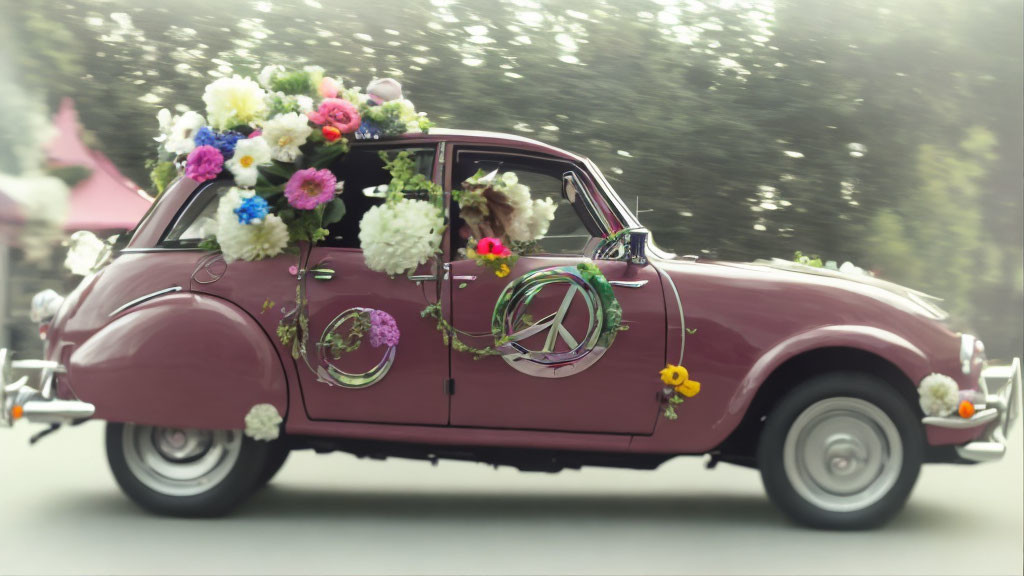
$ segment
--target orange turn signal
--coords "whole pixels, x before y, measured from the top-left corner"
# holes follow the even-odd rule
[[[20,419],[23,415],[23,407],[19,405],[14,405],[11,411],[12,419],[15,420]]]
[[[965,400],[960,403],[958,410],[958,414],[963,418],[967,419],[972,417],[975,413],[975,406],[969,401]]]

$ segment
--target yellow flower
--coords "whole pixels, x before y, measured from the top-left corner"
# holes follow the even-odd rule
[[[501,264],[500,268],[495,272],[497,277],[502,278],[506,276],[510,273],[510,267],[506,264]]]
[[[675,391],[689,398],[695,396],[700,392],[701,386],[699,382],[687,379],[681,384],[675,387]]]
[[[671,386],[678,386],[684,383],[688,378],[688,372],[684,367],[669,364],[659,372],[662,382]]]
[[[484,254],[484,258],[491,261],[495,260],[498,256],[497,255],[492,253]]]

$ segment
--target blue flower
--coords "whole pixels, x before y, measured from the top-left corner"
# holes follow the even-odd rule
[[[197,147],[205,145],[212,146],[218,149],[225,160],[232,159],[237,141],[244,137],[241,133],[228,131],[217,133],[206,126],[202,126],[194,137],[194,141]]]
[[[244,224],[252,224],[260,222],[266,217],[269,212],[269,206],[265,199],[259,196],[253,196],[243,200],[242,204],[233,211],[238,217],[239,223]]]

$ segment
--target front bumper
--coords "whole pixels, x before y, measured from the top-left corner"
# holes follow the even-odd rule
[[[962,418],[956,415],[944,417],[933,416],[923,418],[923,424],[940,428],[960,430],[985,426],[984,433],[976,440],[954,448],[961,459],[974,462],[983,462],[1001,459],[1005,454],[1008,433],[1021,414],[1022,371],[1020,358],[1015,358],[1011,365],[988,367],[981,372],[980,387],[985,399],[971,418]]]
[[[56,398],[55,384],[54,380],[57,374],[65,373],[65,368],[56,362],[41,360],[28,360],[12,361],[10,351],[6,349],[0,349],[0,427],[8,427],[20,419],[35,423],[56,424],[70,423],[89,418],[95,413],[95,407],[91,404],[76,400],[64,400]],[[40,374],[36,386],[30,385],[28,376],[23,376],[17,380],[12,377],[13,370],[36,371]]]

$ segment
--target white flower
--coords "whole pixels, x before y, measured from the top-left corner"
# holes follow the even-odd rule
[[[164,147],[167,151],[176,155],[188,154],[195,148],[194,137],[201,127],[205,125],[205,120],[203,116],[193,111],[188,111],[179,116],[174,117],[172,125],[168,134],[164,142]]]
[[[304,144],[312,131],[305,116],[293,112],[286,114],[281,114],[266,122],[263,127],[262,136],[270,146],[272,159],[284,162],[294,162],[301,154],[299,147]]]
[[[922,380],[919,389],[920,405],[926,416],[947,416],[951,414],[957,409],[959,400],[959,389],[957,383],[949,376],[933,373]]]
[[[154,139],[161,143],[170,131],[172,126],[172,114],[167,108],[163,108],[157,112],[157,117],[159,128],[161,135]]]
[[[271,150],[264,137],[259,137],[239,140],[236,145],[233,157],[225,162],[225,166],[232,174],[238,186],[248,187],[255,186],[258,176],[258,166],[269,163],[271,159]]]
[[[314,102],[312,98],[308,96],[304,95],[294,95],[295,101],[299,108],[299,111],[304,114],[314,111]]]
[[[263,118],[267,112],[265,100],[265,91],[253,80],[236,75],[230,78],[221,78],[207,85],[203,97],[210,126],[219,130],[224,130],[249,123]]]
[[[392,205],[387,204],[373,207],[365,213],[360,223],[359,239],[367,266],[372,270],[393,275],[404,273],[427,261],[437,251],[440,244],[443,221],[440,211],[428,201],[402,199]]]
[[[277,439],[280,434],[280,425],[283,420],[276,408],[272,404],[255,404],[250,410],[245,417],[245,435],[257,440],[269,441]]]
[[[86,276],[95,270],[106,245],[94,233],[86,231],[78,231],[72,234],[68,242],[69,249],[64,262],[65,268],[75,275]]]
[[[536,240],[542,238],[548,231],[550,224],[554,217],[557,205],[549,198],[533,200],[532,211],[529,222],[530,235],[532,240]]]
[[[260,223],[248,224],[240,223],[234,210],[241,206],[243,200],[254,195],[254,191],[231,188],[221,199],[216,212],[217,222],[216,237],[226,262],[238,260],[254,261],[275,256],[281,253],[288,244],[289,236],[287,227],[277,214],[268,214]]]
[[[284,67],[280,65],[270,65],[263,68],[257,77],[258,83],[268,90],[271,89],[271,84],[275,76],[278,74],[286,71]]]

